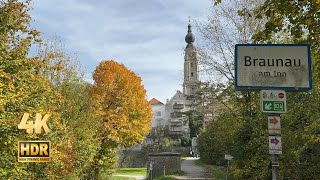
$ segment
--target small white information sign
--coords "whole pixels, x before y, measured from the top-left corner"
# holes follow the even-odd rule
[[[280,120],[280,116],[268,116],[268,128],[269,134],[281,134],[281,127]]]
[[[281,137],[279,136],[269,136],[269,154],[282,154],[282,148]]]
[[[232,160],[233,158],[234,157],[228,154],[225,154],[225,160]]]

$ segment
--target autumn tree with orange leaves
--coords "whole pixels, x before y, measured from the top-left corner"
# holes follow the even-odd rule
[[[143,81],[135,73],[129,70],[123,65],[111,60],[112,61],[102,61],[93,73],[94,84],[90,91],[90,95],[94,102],[95,115],[99,116],[101,127],[98,132],[101,142],[101,148],[96,157],[96,162],[95,166],[96,175],[99,174],[98,166],[103,164],[101,164],[102,159],[107,162],[105,155],[113,156],[110,150],[115,149],[120,146],[131,146],[139,142],[143,141],[144,137],[149,133],[152,114],[151,106],[146,98],[146,91],[141,83]],[[106,164],[102,166],[106,169]]]

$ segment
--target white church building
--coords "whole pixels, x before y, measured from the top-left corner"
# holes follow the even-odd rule
[[[192,33],[191,26],[189,23],[188,28],[188,32],[185,38],[186,45],[184,59],[184,71],[183,92],[177,91],[173,97],[165,103],[165,104],[154,98],[150,100],[153,112],[152,129],[161,128],[167,129],[168,135],[186,136],[190,136],[189,120],[187,116],[182,113],[191,110],[191,102],[192,98],[200,83],[199,78],[199,72],[198,65],[197,52],[195,47],[193,43],[195,41],[195,37]]]

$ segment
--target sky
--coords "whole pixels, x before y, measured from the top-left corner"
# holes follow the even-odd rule
[[[68,52],[76,55],[82,66],[85,73],[85,77],[88,82],[93,83],[92,77],[92,73],[102,60],[114,60],[125,65],[129,69],[142,78],[142,82],[147,92],[147,99],[155,98],[165,103],[166,99],[170,99],[174,95],[177,90],[182,90],[183,76],[184,50],[186,44],[184,40],[186,34],[190,16],[191,24],[206,18],[212,4],[210,0],[33,0],[33,9],[30,13],[33,20],[31,26],[40,31],[42,39],[51,39],[56,36],[63,40]],[[195,26],[192,29],[197,42],[197,32]]]

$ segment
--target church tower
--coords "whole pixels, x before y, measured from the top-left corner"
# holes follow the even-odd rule
[[[184,76],[183,89],[183,93],[186,97],[187,96],[193,95],[197,88],[200,81],[199,80],[199,76],[197,54],[196,49],[193,43],[195,40],[195,36],[192,34],[191,25],[190,23],[188,26],[188,32],[185,38],[185,43],[186,41],[187,45],[185,49],[184,64]]]

